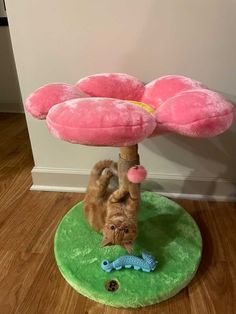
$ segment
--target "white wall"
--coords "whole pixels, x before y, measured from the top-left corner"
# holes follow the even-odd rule
[[[0,112],[22,112],[23,108],[21,104],[21,97],[15,65],[12,49],[9,31],[9,27],[0,27]]]
[[[182,74],[204,82],[211,88],[225,94],[230,100],[236,100],[236,38],[235,33],[236,1],[206,0],[193,1],[185,0],[174,1],[170,0],[123,0],[115,1],[109,0],[87,1],[72,0],[68,2],[61,0],[40,1],[26,0],[17,1],[6,0],[12,41],[23,99],[36,88],[47,83],[57,81],[73,83],[83,76],[100,72],[124,72],[134,75],[146,82],[165,74]],[[236,169],[234,157],[236,153],[235,141],[236,125],[226,133],[214,139],[192,139],[170,135],[144,141],[140,146],[142,162],[149,171],[154,188],[165,192],[188,193],[235,196]],[[118,149],[85,147],[62,142],[50,136],[43,122],[27,117],[29,130],[36,167],[33,172],[35,185],[41,186],[50,185],[55,185],[54,189],[68,189],[85,186],[89,170],[96,161],[103,158],[116,158]]]

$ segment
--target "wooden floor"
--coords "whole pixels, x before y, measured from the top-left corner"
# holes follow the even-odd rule
[[[56,228],[60,220],[69,208],[82,199],[84,195],[73,193],[38,192],[29,191],[31,184],[31,171],[33,163],[24,114],[0,114],[0,314],[21,313],[43,313],[48,314],[59,313],[78,314],[91,313],[101,314],[130,313],[176,313],[180,314],[191,313],[217,313],[221,314],[236,313],[236,212],[235,204],[197,201],[188,201],[182,200],[177,202],[187,209],[197,222],[202,232],[204,246],[203,257],[198,272],[189,286],[176,296],[169,300],[158,305],[136,310],[128,310],[116,309],[96,303],[76,293],[64,280],[60,274],[55,263],[53,251],[53,239]]]

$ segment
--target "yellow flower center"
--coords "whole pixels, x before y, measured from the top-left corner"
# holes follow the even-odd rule
[[[154,114],[155,110],[149,105],[141,102],[135,101],[130,100],[129,102],[137,106],[142,108],[146,111],[151,114]]]

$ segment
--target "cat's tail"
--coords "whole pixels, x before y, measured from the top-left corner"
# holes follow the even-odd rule
[[[91,173],[91,178],[93,178],[95,180],[99,179],[104,169],[109,169],[113,174],[113,175],[117,176],[117,162],[115,162],[111,160],[104,160],[97,162],[94,166]]]

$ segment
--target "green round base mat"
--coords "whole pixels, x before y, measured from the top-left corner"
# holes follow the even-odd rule
[[[116,307],[137,307],[150,305],[167,299],[175,295],[191,281],[198,267],[200,261],[202,248],[202,240],[198,227],[193,219],[184,209],[174,202],[153,192],[144,192],[141,196],[141,207],[139,215],[139,233],[134,246],[134,254],[139,255],[142,249],[149,251],[156,257],[158,264],[154,272],[147,273],[131,269],[114,270],[109,273],[104,272],[100,266],[102,260],[107,259],[113,261],[120,256],[128,253],[119,246],[100,247],[102,236],[91,229],[83,214],[83,201],[76,205],[65,215],[58,227],[55,237],[55,255],[58,266],[63,276],[70,285],[81,294],[95,301]],[[108,280],[114,280],[118,283],[119,287],[115,292],[111,292],[106,289],[105,285]]]

